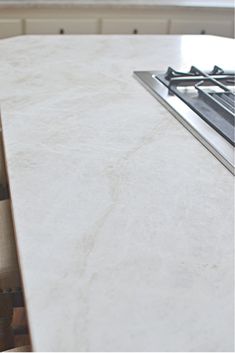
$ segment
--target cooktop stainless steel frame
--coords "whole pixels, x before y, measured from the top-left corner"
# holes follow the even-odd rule
[[[235,167],[234,160],[235,148],[210,126],[197,114],[180,99],[175,94],[170,94],[168,88],[155,77],[159,72],[151,71],[135,71],[134,76],[143,86],[167,108],[201,143],[219,160],[224,164],[233,175],[235,175]]]

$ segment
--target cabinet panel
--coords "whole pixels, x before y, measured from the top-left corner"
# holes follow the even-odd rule
[[[64,19],[26,19],[26,34],[96,34],[98,31],[98,19],[80,19],[76,20]]]
[[[102,22],[102,33],[105,34],[166,34],[167,30],[168,20],[166,19],[104,19]]]
[[[175,34],[206,34],[219,35],[223,36],[232,37],[233,35],[233,25],[232,21],[219,21],[197,20],[184,20],[178,19],[180,20],[171,20],[170,25],[170,33]]]
[[[19,19],[0,19],[0,38],[5,38],[13,36],[21,35],[23,31],[22,25],[22,21]]]

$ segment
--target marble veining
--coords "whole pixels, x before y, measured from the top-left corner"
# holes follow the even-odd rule
[[[187,71],[192,64],[208,70],[214,64],[232,69],[234,65],[231,54],[232,40],[209,36],[24,36],[0,41],[0,106],[18,250],[23,278],[34,351],[233,351],[233,291],[234,179],[231,173],[131,76],[134,70],[165,70],[168,65]]]

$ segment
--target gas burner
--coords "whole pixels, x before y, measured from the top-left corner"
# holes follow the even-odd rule
[[[192,66],[189,72],[181,72],[177,71],[170,67],[169,66],[165,75],[165,78],[169,80],[173,78],[180,77],[198,76],[202,75],[201,76],[205,77],[205,75],[214,76],[224,75],[225,74],[224,70],[217,66],[214,66],[213,70],[207,74],[206,73],[201,71],[194,66]]]
[[[169,67],[166,72],[157,72],[153,71],[139,72],[134,73],[135,77],[159,100],[177,117],[179,121],[193,133],[234,175],[234,157],[235,135],[234,125],[235,117],[235,91],[234,87],[235,81],[235,73],[216,66],[210,71],[203,71],[194,66],[187,72],[181,72]]]

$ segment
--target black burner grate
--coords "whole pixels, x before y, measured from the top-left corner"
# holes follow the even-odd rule
[[[222,92],[218,93],[210,93],[210,96],[220,104],[222,105],[232,113],[234,114],[235,112],[234,100],[235,98],[234,94],[229,92]]]
[[[169,67],[165,74],[158,74],[154,77],[161,81],[164,85],[168,87],[170,91],[176,95],[182,100],[204,120],[218,132],[228,141],[235,146],[235,135],[234,131],[235,111],[235,97],[234,92],[235,76],[234,72],[224,70],[218,66],[214,66],[213,70],[209,72],[202,71],[194,66],[192,66],[189,72],[183,72],[177,71]]]

